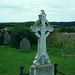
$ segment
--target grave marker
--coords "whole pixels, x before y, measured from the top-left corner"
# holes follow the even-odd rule
[[[8,42],[11,40],[11,36],[9,34],[7,30],[5,30],[4,39],[4,44],[10,43]]]
[[[24,37],[20,44],[20,50],[21,52],[30,51],[30,44],[29,40],[28,40],[25,38]]]
[[[54,69],[53,65],[52,65],[47,53],[46,52],[46,38],[49,34],[49,33],[53,31],[53,27],[51,26],[50,25],[48,21],[46,19],[46,15],[44,11],[45,10],[41,10],[41,15],[39,15],[39,20],[37,20],[33,26],[32,25],[30,29],[35,33],[38,38],[38,52],[36,56],[34,62],[33,60],[33,64],[30,68],[30,75],[54,75]]]

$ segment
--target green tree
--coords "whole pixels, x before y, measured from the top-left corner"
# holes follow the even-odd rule
[[[69,32],[67,33],[75,32],[75,29],[70,27],[61,27],[59,30],[59,32]]]
[[[3,29],[4,27],[4,25],[2,24],[0,24],[0,29]]]
[[[17,48],[19,48],[21,40],[24,38],[27,38],[30,42],[32,47],[32,45],[37,45],[37,38],[33,32],[31,32],[29,28],[22,25],[18,25],[20,26],[14,27],[11,31],[11,39],[10,43],[12,47]]]

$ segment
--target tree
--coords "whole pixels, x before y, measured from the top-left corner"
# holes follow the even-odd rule
[[[32,45],[37,45],[37,38],[33,32],[31,32],[29,28],[22,25],[18,25],[20,26],[14,27],[11,31],[11,39],[10,43],[12,47],[17,48],[19,48],[21,40],[24,38],[27,38],[30,42],[32,47]]]

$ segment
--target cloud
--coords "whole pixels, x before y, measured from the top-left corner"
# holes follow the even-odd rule
[[[45,11],[47,15],[47,19],[51,21],[68,21],[75,20],[74,13],[75,15],[75,1],[73,0],[0,0],[0,18],[1,16],[0,21],[33,21],[34,19],[34,21],[38,19],[38,15],[40,12],[40,10],[45,10]]]

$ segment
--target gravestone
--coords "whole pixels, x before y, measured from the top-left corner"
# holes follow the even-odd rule
[[[3,33],[0,33],[0,38],[2,34]]]
[[[3,29],[1,29],[1,33],[4,33],[5,30]]]
[[[44,11],[45,10],[41,10],[41,14],[39,16],[39,20],[36,21],[34,25],[29,28],[33,31],[32,32],[36,33],[35,34],[38,38],[38,51],[35,58],[33,62],[33,64],[30,68],[30,75],[54,75],[54,66],[52,65],[50,60],[46,51],[46,38],[49,34],[49,33],[53,31],[53,27],[51,26],[50,25],[48,21],[46,19],[46,15]]]
[[[20,44],[20,51],[23,52],[30,51],[30,44],[29,40],[28,40],[25,38],[24,37]]]
[[[10,43],[9,42],[11,39],[11,37],[8,32],[6,28],[5,30],[4,39],[4,44]]]

